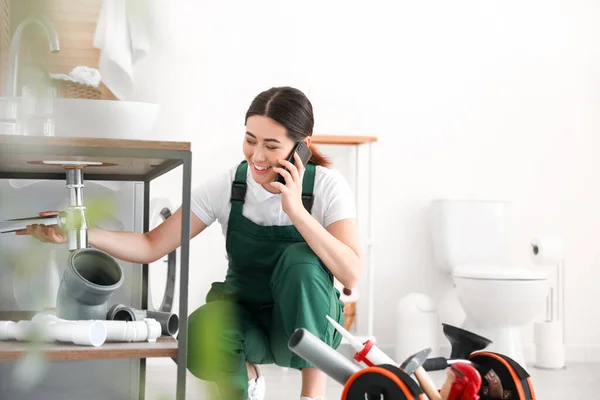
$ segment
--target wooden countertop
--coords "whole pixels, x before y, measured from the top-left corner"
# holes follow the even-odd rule
[[[84,170],[84,180],[129,180],[134,181],[151,180],[182,164],[181,158],[191,153],[191,142],[178,142],[122,139],[86,138],[0,135],[0,178],[33,179],[64,179],[65,169],[60,165],[48,165],[48,162],[80,162],[105,163],[97,166],[87,166]]]
[[[331,145],[358,145],[375,142],[379,139],[375,136],[364,136],[342,135],[335,135],[317,134],[312,135],[312,143],[316,144]]]
[[[114,139],[102,138],[86,138],[64,137],[29,136],[13,135],[0,135],[0,146],[5,145],[36,146],[51,146],[49,147],[64,146],[86,148],[94,147],[113,148],[148,149],[189,151],[192,145],[188,142],[153,141],[147,140]]]

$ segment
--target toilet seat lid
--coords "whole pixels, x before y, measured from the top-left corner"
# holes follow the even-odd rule
[[[493,266],[485,265],[466,265],[456,267],[453,272],[453,276],[459,278],[490,280],[513,280],[517,281],[530,280],[543,280],[547,279],[546,273],[540,270],[528,268],[521,268],[510,266],[497,265]]]

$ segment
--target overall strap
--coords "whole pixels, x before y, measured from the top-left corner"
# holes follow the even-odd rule
[[[302,203],[309,213],[311,213],[312,208],[314,201],[314,196],[313,194],[316,168],[315,164],[311,163],[306,163],[305,170],[303,178]]]
[[[235,177],[232,185],[230,198],[232,205],[232,210],[241,213],[247,189],[246,177],[247,175],[247,161],[243,160],[237,168]],[[311,212],[314,201],[314,195],[313,195],[315,176],[316,166],[309,162],[305,167],[305,172],[303,178],[302,203],[309,213]]]
[[[243,204],[244,202],[247,189],[246,177],[247,175],[247,161],[245,160],[238,165],[233,183],[232,182],[231,195],[230,199],[232,204],[232,210],[240,214],[242,213]]]

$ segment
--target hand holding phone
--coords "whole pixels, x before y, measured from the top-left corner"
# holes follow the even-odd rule
[[[312,156],[312,152],[309,147],[305,142],[301,141],[296,144],[289,155],[286,160],[280,160],[281,167],[276,167],[277,175],[271,185],[281,193],[282,210],[288,215],[294,224],[296,216],[302,217],[306,213],[300,212],[306,210],[302,198],[302,177],[296,163],[299,162],[306,166]],[[295,167],[298,171],[292,171]],[[287,176],[287,182],[284,176]]]
[[[303,165],[306,165],[312,156],[312,152],[309,147],[304,141],[299,141],[294,147],[287,158],[287,161],[295,165],[294,153],[298,153]],[[285,179],[281,174],[277,174],[277,175],[274,181],[279,183],[286,184]],[[286,171],[287,171],[287,168],[283,167]]]

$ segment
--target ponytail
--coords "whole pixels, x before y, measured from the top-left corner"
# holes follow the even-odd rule
[[[329,158],[322,153],[315,145],[311,144],[309,147],[312,153],[312,156],[309,161],[310,162],[316,165],[328,168],[331,166],[331,162]]]

